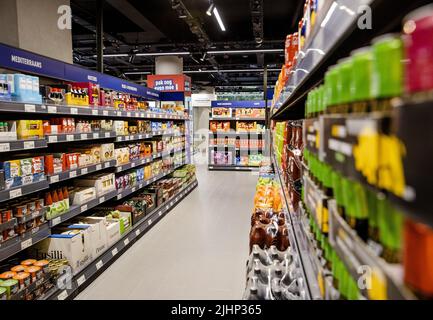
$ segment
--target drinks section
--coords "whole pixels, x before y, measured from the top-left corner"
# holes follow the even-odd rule
[[[408,13],[402,22],[403,28],[400,33],[382,35],[370,40],[368,47],[354,48],[349,56],[339,59],[335,65],[329,65],[320,78],[320,72],[307,76],[320,79],[305,94],[305,102],[292,100],[296,95],[296,88],[283,94],[277,91],[273,104],[274,116],[272,127],[273,161],[282,182],[282,188],[298,241],[308,254],[301,256],[310,294],[318,289],[318,299],[339,300],[370,299],[374,300],[429,299],[433,296],[432,273],[429,263],[433,257],[431,244],[433,222],[429,200],[430,160],[432,155],[430,119],[432,115],[431,108],[432,72],[425,58],[432,52],[431,43],[427,38],[432,32],[433,7],[427,6]],[[288,36],[288,61],[285,68],[306,58],[292,47],[293,41],[303,42],[300,35]],[[277,86],[283,92],[290,78],[284,77]]]

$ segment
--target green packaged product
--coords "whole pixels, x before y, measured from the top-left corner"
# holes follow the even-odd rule
[[[325,76],[326,95],[327,107],[337,105],[339,101],[338,92],[338,70],[337,66],[333,66],[332,68],[331,66]]]
[[[345,58],[347,59],[342,59],[339,63],[337,70],[337,95],[338,99],[337,104],[346,104],[352,102],[353,100],[351,93],[352,81],[352,76],[353,62],[351,58]]]
[[[0,286],[0,301],[7,300],[7,289],[3,287]],[[1,286],[1,282],[0,284]]]
[[[371,87],[372,81],[372,72],[373,56],[371,47],[365,47],[352,52],[353,61],[352,70],[352,75],[351,90],[354,101],[358,102],[363,101],[367,101],[372,99],[372,91]]]
[[[404,66],[403,68],[404,50],[403,41],[399,35],[384,35],[384,36],[377,38],[373,41],[373,82],[372,87],[374,98],[389,98],[401,96],[403,92],[404,76]]]
[[[1,287],[6,289],[6,294],[8,299],[10,299],[10,297],[14,295],[18,292],[19,288],[19,284],[17,280],[11,279],[5,281],[4,280]]]

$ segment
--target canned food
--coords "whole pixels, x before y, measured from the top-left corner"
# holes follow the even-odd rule
[[[6,294],[8,299],[17,293],[19,289],[19,285],[17,280],[11,279],[5,281],[3,281],[2,286],[2,287],[6,289]]]
[[[13,278],[13,279],[18,281],[19,287],[21,290],[27,287],[31,284],[31,278],[29,273],[25,272],[19,272],[21,273],[17,273]]]
[[[33,259],[29,259],[22,261],[21,264],[22,265],[26,267],[32,266],[33,264],[37,262],[37,260]]]
[[[13,277],[18,273],[11,271],[7,271],[1,274],[0,275],[0,279],[2,280],[6,280],[13,279]]]
[[[0,301],[8,300],[7,299],[7,289],[5,288],[0,286]],[[1,286],[1,282],[0,284]]]
[[[23,265],[18,265],[11,268],[12,273],[13,272],[20,273],[20,272],[24,272],[25,268]]]
[[[43,278],[44,275],[42,270],[40,267],[34,266],[33,265],[31,266],[26,268],[25,271],[26,272],[30,274],[32,279],[32,282],[34,282],[42,278]]]
[[[49,272],[49,261],[47,260],[41,260],[36,262],[35,261],[34,266],[40,267],[45,274],[48,274]]]

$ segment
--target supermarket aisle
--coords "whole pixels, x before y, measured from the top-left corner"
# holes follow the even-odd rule
[[[208,172],[206,166],[200,166],[197,171],[199,187],[193,192],[122,256],[83,292],[76,299],[241,299],[245,284],[245,264],[248,257],[248,237],[250,226],[250,219],[257,176],[251,173],[219,172]]]

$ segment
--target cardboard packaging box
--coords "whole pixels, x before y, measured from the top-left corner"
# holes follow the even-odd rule
[[[89,219],[86,217],[80,217],[74,221],[79,225],[89,226],[90,236],[90,242],[92,253],[93,259],[95,259],[108,249],[108,242],[106,226],[104,220]],[[75,224],[69,227],[74,228]]]
[[[115,175],[112,173],[108,174],[102,174],[85,177],[86,178],[77,179],[73,182],[75,186],[84,187],[94,187],[96,191],[96,195],[99,196],[103,195],[111,191],[115,191]]]
[[[86,187],[80,188],[74,188],[74,190],[70,192],[70,198],[72,202],[73,205],[82,205],[92,200],[96,199],[96,190],[94,187],[88,188],[84,188]]]

